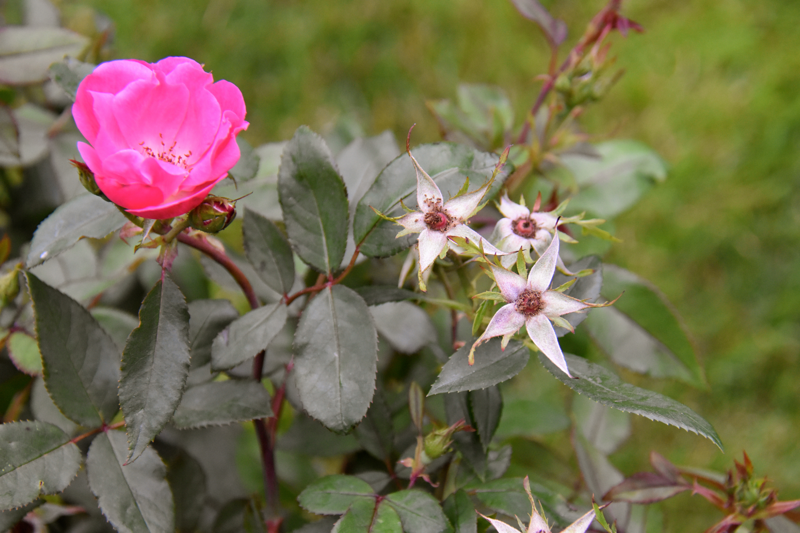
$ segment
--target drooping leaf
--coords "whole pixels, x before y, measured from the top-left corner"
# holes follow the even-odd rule
[[[537,23],[545,34],[552,46],[556,47],[562,43],[567,37],[567,27],[564,21],[554,18],[538,0],[511,0],[514,5],[522,16]]]
[[[475,351],[475,362],[471,367],[468,363],[468,357],[472,344],[468,343],[452,355],[441,371],[436,381],[427,395],[483,389],[507,380],[519,373],[526,365],[530,356],[529,350],[519,341],[511,341],[505,349],[501,350],[501,339],[495,338],[481,345]]]
[[[90,43],[89,38],[63,28],[7,26],[0,33],[0,82],[12,85],[21,85],[39,83],[48,79],[48,66],[68,55],[78,57]]]
[[[84,194],[62,205],[58,208],[39,225],[34,235],[26,262],[27,268],[31,268],[55,256],[74,245],[78,240],[85,237],[94,238],[101,238],[122,227],[126,219],[113,204],[91,194]]]
[[[579,272],[583,270],[594,270],[592,274],[577,278],[576,282],[564,292],[567,296],[594,304],[600,297],[603,280],[602,275],[602,264],[598,256],[587,256],[570,265],[569,269],[573,272]],[[574,328],[581,324],[594,309],[582,312],[570,313],[563,316]],[[558,287],[573,278],[556,271],[551,287]],[[560,337],[568,333],[569,329],[554,326],[556,333]]]
[[[372,208],[390,216],[403,215],[400,200],[409,208],[416,208],[416,175],[410,159],[405,153],[386,166],[360,201],[356,209],[353,227],[355,241],[360,242],[369,234],[361,248],[362,253],[371,257],[392,255],[412,245],[416,240],[416,234],[395,238],[401,227],[394,223],[380,218]],[[416,159],[437,184],[446,200],[457,194],[468,177],[471,191],[484,185],[491,177],[499,158],[496,154],[481,152],[467,146],[450,143],[419,145],[413,152]],[[500,172],[485,198],[492,198],[513,169],[509,163]]]
[[[399,515],[404,531],[412,531],[416,533],[439,533],[446,530],[449,524],[445,515],[438,501],[431,494],[415,489],[399,491],[386,496],[385,500]]]
[[[348,203],[344,184],[336,169],[332,154],[322,138],[305,126],[301,126],[283,151],[278,183],[279,196],[289,240],[301,259],[321,272],[331,273],[338,268],[342,261],[346,247],[348,228]]]
[[[314,513],[323,515],[344,513],[356,500],[364,500],[371,501],[374,507],[374,493],[371,487],[365,482],[353,476],[337,475],[332,475],[318,479],[306,487],[298,497],[298,503],[306,510]]]
[[[357,288],[356,291],[365,301],[370,306],[377,306],[385,303],[419,299],[424,299],[424,296],[405,289],[401,289],[391,286],[378,286],[370,285]]]
[[[139,314],[140,325],[130,335],[122,357],[121,379],[119,385],[119,398],[126,424],[129,448],[128,461],[133,461],[140,455],[171,418],[181,399],[190,365],[189,331],[189,314],[186,302],[178,287],[165,273],[163,279],[157,283],[144,299]]]
[[[456,432],[452,437],[455,447],[461,454],[469,466],[481,480],[485,480],[487,469],[487,455],[476,432]],[[469,407],[469,392],[464,392],[446,394],[444,398],[445,404],[446,421],[449,426],[461,420],[467,424],[474,427]]]
[[[272,412],[269,393],[260,382],[251,381],[226,380],[228,381],[216,381],[195,386],[186,390],[173,416],[173,422],[178,429],[189,429],[203,427],[211,425],[220,425],[272,416]]]
[[[36,340],[28,334],[17,330],[9,335],[7,342],[8,355],[18,370],[29,375],[40,375],[42,372],[42,358]]]
[[[341,285],[337,285],[324,289],[315,296],[302,315],[295,337],[295,379],[303,406],[310,415],[334,431],[347,431],[364,417],[374,393],[377,367],[377,334],[367,305],[354,291]]]
[[[110,422],[118,410],[117,385],[119,378],[119,352],[113,341],[86,309],[72,299],[42,282],[34,274],[27,273],[26,278],[33,305],[36,324],[36,330],[44,368],[44,381],[54,402],[65,415],[76,423],[88,427],[99,427],[104,422]]]
[[[120,354],[124,348],[130,334],[138,325],[138,318],[134,315],[114,308],[106,307],[94,307],[91,311],[92,315],[113,340]]]
[[[0,425],[0,505],[0,510],[6,511],[32,502],[42,495],[53,494],[63,491],[76,476],[81,462],[80,452],[75,444],[70,442],[70,437],[57,427],[43,422],[33,421],[7,423]]]
[[[382,394],[379,389],[375,394],[371,405],[366,416],[356,428],[355,434],[365,450],[381,461],[391,461],[393,456],[395,436],[392,421],[392,414]]]
[[[72,57],[66,57],[60,62],[54,63],[49,67],[48,72],[50,79],[56,83],[68,96],[74,103],[78,86],[83,79],[92,72],[96,65],[82,62],[77,60]]]
[[[377,330],[397,352],[408,354],[412,354],[417,352],[427,345],[435,343],[437,339],[436,331],[428,314],[418,306],[408,302],[391,302],[370,308]],[[408,334],[413,331],[413,335]]]
[[[167,463],[167,480],[171,490],[175,504],[175,525],[177,531],[190,531],[194,530],[205,504],[206,496],[206,476],[199,462],[186,452],[180,451]]]
[[[471,418],[484,450],[488,450],[489,445],[498,425],[502,413],[503,403],[502,394],[497,386],[493,386],[485,389],[476,390],[468,392],[469,398],[469,405]]]
[[[586,323],[589,333],[602,350],[618,364],[634,371],[658,377],[672,377],[702,388],[707,386],[702,368],[698,362],[694,348],[680,320],[666,298],[651,284],[628,271],[613,265],[605,265],[603,270],[605,282],[601,293],[604,298],[615,298],[621,294],[621,298],[610,308],[593,310]]]
[[[174,522],[173,499],[166,477],[166,468],[161,459],[152,448],[146,449],[134,463],[125,465],[127,451],[126,438],[121,432],[109,431],[98,435],[91,444],[87,457],[88,480],[92,493],[97,497],[99,506],[104,515],[115,528],[120,531],[151,533],[171,533],[175,531]]]
[[[190,317],[189,326],[189,338],[191,353],[191,368],[198,368],[207,364],[211,361],[212,347],[213,340],[222,330],[239,317],[239,313],[228,300],[196,300],[189,303],[188,308]]]
[[[252,310],[234,321],[225,329],[217,335],[212,344],[211,355],[212,370],[225,370],[233,367],[256,356],[259,352],[266,349],[275,337],[283,329],[287,316],[287,306],[280,302]]]
[[[240,157],[235,166],[229,170],[230,175],[238,182],[245,182],[253,178],[256,174],[259,167],[259,157],[252,146],[242,136],[237,136],[236,141],[240,151]]]
[[[453,527],[454,533],[477,533],[477,516],[474,506],[464,490],[460,490],[450,495],[443,503],[443,509],[450,523]]]
[[[245,251],[248,259],[264,282],[279,294],[286,294],[290,292],[295,280],[294,262],[291,247],[281,231],[270,220],[254,211],[245,210],[242,229]]]
[[[385,501],[378,502],[373,499],[361,499],[353,502],[345,514],[336,523],[330,533],[403,533],[403,528],[398,513]]]
[[[562,156],[561,161],[572,174],[580,190],[570,201],[567,212],[574,213],[587,212],[600,218],[611,219],[631,207],[658,182],[663,182],[667,176],[666,165],[659,155],[642,143],[630,140],[612,140],[595,145],[600,158],[587,157],[579,155]]]
[[[597,402],[622,411],[637,414],[650,419],[691,431],[709,439],[722,450],[722,444],[718,435],[710,424],[696,413],[684,405],[663,395],[625,383],[617,376],[610,371],[583,358],[569,354],[565,355],[570,372],[578,379],[571,379],[562,372],[545,357],[540,354],[540,362],[557,378],[575,391],[588,397]]]

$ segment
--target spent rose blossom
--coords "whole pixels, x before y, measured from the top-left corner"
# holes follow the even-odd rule
[[[93,173],[98,187],[111,201],[137,216],[152,219],[167,219],[185,214],[201,203],[216,183],[223,179],[239,159],[240,153],[235,137],[250,124],[244,120],[246,111],[241,91],[233,84],[224,80],[214,82],[212,74],[204,71],[202,65],[189,58],[169,57],[152,64],[137,60],[118,60],[101,64],[79,84],[72,111],[77,127],[89,143],[78,142],[78,151]]]

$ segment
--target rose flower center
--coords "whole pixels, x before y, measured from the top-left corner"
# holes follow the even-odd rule
[[[151,147],[146,145],[144,141],[138,143],[144,154],[150,157],[181,167],[191,173],[191,168],[188,168],[188,160],[192,155],[192,151],[190,150],[183,154],[179,154],[174,151],[178,141],[174,141],[171,146],[167,148],[165,141],[163,139],[163,135],[159,133],[159,141],[160,145],[156,148],[160,151],[154,151]]]
[[[533,316],[538,314],[544,309],[544,303],[542,299],[542,292],[526,289],[518,296],[515,302],[515,310],[519,313],[527,317]]]
[[[512,223],[512,230],[515,234],[524,238],[531,238],[535,235],[539,228],[536,223],[532,220],[528,218],[519,218]]]
[[[446,213],[442,211],[432,211],[424,214],[424,221],[428,228],[432,230],[442,232],[446,231],[450,223],[450,219]]]

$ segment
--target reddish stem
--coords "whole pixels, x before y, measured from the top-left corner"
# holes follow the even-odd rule
[[[71,443],[76,443],[81,440],[90,436],[94,435],[98,433],[116,429],[125,426],[125,421],[121,421],[114,424],[108,425],[104,424],[99,427],[77,436],[70,440]]]
[[[338,284],[347,276],[354,266],[360,251],[360,245],[355,248],[355,249],[350,262],[344,271],[337,277],[333,279],[329,276],[328,281],[323,283],[318,283],[312,286],[302,289],[291,295],[285,295],[284,298],[287,306],[299,297],[305,294],[318,292],[328,287]]]

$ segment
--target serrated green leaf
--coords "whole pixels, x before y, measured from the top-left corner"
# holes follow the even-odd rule
[[[375,306],[391,302],[396,302],[416,299],[421,300],[425,299],[424,295],[407,290],[391,286],[379,286],[369,285],[355,289],[358,294],[364,299],[368,306]]]
[[[347,431],[365,416],[374,392],[377,368],[377,333],[367,305],[354,291],[341,285],[335,285],[324,289],[314,297],[302,315],[295,336],[295,379],[303,407],[313,417],[332,430],[342,432]]]
[[[255,177],[259,167],[259,157],[250,143],[246,141],[243,137],[237,135],[236,141],[240,151],[240,157],[234,167],[229,170],[230,175],[238,182],[245,182]]]
[[[394,442],[395,436],[392,421],[392,413],[379,389],[375,394],[371,405],[366,416],[356,428],[355,434],[364,449],[376,458],[382,461],[391,461],[394,453]]]
[[[66,57],[60,62],[54,63],[49,67],[48,72],[50,79],[58,85],[74,103],[78,86],[83,79],[93,71],[95,65],[79,61],[71,57]]]
[[[138,325],[138,319],[135,315],[109,307],[94,307],[90,312],[100,325],[109,335],[112,339],[117,347],[120,353],[124,350],[125,345],[130,334]]]
[[[305,126],[301,126],[283,151],[279,173],[278,186],[279,195],[289,240],[301,259],[321,272],[331,273],[338,268],[342,261],[346,247],[348,230],[348,204],[344,183],[336,169],[332,154],[322,138]]]
[[[37,378],[34,382],[31,390],[30,403],[31,410],[36,420],[54,425],[58,427],[68,435],[74,435],[79,426],[72,421],[65,417],[51,399],[45,387],[43,378]]]
[[[496,385],[485,389],[475,390],[469,392],[469,405],[471,418],[484,450],[488,452],[488,447],[500,421],[503,407],[503,399],[499,389]]]
[[[613,140],[601,143],[595,146],[600,158],[593,158],[577,155],[565,155],[561,157],[562,163],[573,175],[580,192],[573,196],[567,209],[569,213],[577,213],[586,212],[604,219],[612,219],[633,205],[658,182],[663,182],[667,176],[666,164],[655,151],[642,143],[630,140]]]
[[[99,434],[93,441],[89,449],[86,462],[90,489],[97,499],[100,509],[111,524],[119,531],[134,533],[171,533],[175,531],[174,522],[173,499],[166,477],[166,468],[161,459],[151,447],[143,451],[136,462],[124,466],[127,452],[126,437],[119,431],[110,431]]]
[[[52,63],[62,60],[66,55],[79,56],[90,43],[88,38],[72,31],[62,28],[13,26],[6,26],[0,34],[0,83],[15,85],[25,85],[43,82],[48,79],[48,68]]]
[[[286,294],[290,292],[295,280],[294,262],[291,247],[281,231],[270,221],[265,217],[253,211],[245,210],[242,228],[245,251],[248,259],[264,282],[279,294]]]
[[[180,290],[165,272],[162,280],[158,282],[145,298],[139,312],[140,325],[131,334],[123,353],[119,393],[120,403],[126,423],[129,447],[128,461],[133,461],[141,454],[171,418],[181,399],[190,366],[189,329],[189,316],[188,307]]]
[[[41,374],[43,369],[41,355],[36,341],[33,337],[23,332],[17,331],[8,336],[7,347],[8,355],[18,370],[26,374],[35,376]]]
[[[614,265],[604,265],[604,281],[601,293],[604,298],[611,299],[623,294],[612,308],[593,310],[586,324],[592,338],[616,363],[629,369],[657,377],[672,377],[701,388],[707,387],[703,370],[698,361],[691,341],[679,318],[665,297],[652,284],[630,272]]]
[[[520,372],[528,362],[530,355],[529,351],[521,342],[511,341],[505,350],[501,350],[501,339],[492,339],[477,348],[475,354],[475,362],[471,367],[468,363],[468,357],[472,344],[468,343],[452,355],[443,368],[428,394],[432,395],[450,392],[457,392],[481,389],[506,381]]]
[[[640,415],[650,419],[691,431],[710,440],[721,449],[723,448],[719,437],[711,425],[696,413],[684,405],[663,395],[625,383],[617,376],[610,371],[583,358],[569,354],[565,355],[570,372],[578,379],[570,379],[546,358],[540,354],[540,361],[550,373],[575,391],[586,396],[599,403],[622,411]]]
[[[63,491],[76,476],[81,462],[80,452],[75,444],[70,442],[70,437],[57,427],[46,423],[34,421],[7,423],[0,425],[0,485],[0,510],[6,511],[32,502],[42,495],[53,494]]]
[[[454,533],[477,533],[477,516],[474,506],[465,491],[460,490],[450,495],[443,503],[443,510],[453,528]]]
[[[260,351],[265,350],[286,324],[287,312],[286,305],[280,302],[252,310],[234,321],[224,330],[217,335],[212,344],[211,355],[212,370],[224,370],[229,369],[256,356]]]
[[[370,501],[374,507],[375,494],[369,484],[353,476],[339,475],[332,475],[318,479],[306,487],[298,497],[298,503],[306,510],[314,513],[324,515],[345,513],[352,503],[358,500]]]
[[[11,531],[14,525],[21,521],[27,514],[43,504],[44,500],[39,499],[24,506],[9,510],[0,511],[0,531],[6,532],[7,531]]]
[[[91,194],[84,194],[60,206],[39,225],[34,235],[26,261],[27,268],[31,268],[42,263],[46,260],[54,257],[72,246],[82,238],[102,238],[122,227],[127,220],[113,204]]]
[[[186,452],[180,451],[167,463],[167,480],[171,490],[175,504],[175,525],[177,531],[193,531],[204,508],[206,497],[206,476],[200,463]]]
[[[407,154],[402,154],[386,166],[359,202],[354,217],[353,229],[355,241],[360,242],[366,237],[360,251],[370,257],[393,255],[416,242],[417,235],[413,234],[397,239],[396,235],[402,228],[396,224],[382,219],[374,212],[373,208],[387,215],[394,216],[402,214],[401,200],[410,208],[416,208],[416,176],[410,159]],[[481,152],[464,145],[449,143],[419,145],[412,152],[420,164],[439,186],[445,199],[454,196],[464,183],[465,179],[469,179],[473,190],[482,187],[491,177],[499,158],[496,154]],[[490,198],[494,195],[513,169],[510,163],[500,171],[485,198]]]
[[[227,380],[201,384],[190,388],[186,390],[173,416],[173,422],[178,429],[189,429],[214,425],[220,425],[272,416],[272,412],[269,393],[260,382],[248,381]]]
[[[436,331],[428,314],[418,306],[409,302],[392,302],[372,307],[370,310],[374,319],[377,330],[393,349],[401,353],[412,354],[437,341]],[[410,336],[409,332],[414,332]]]
[[[330,533],[403,533],[401,521],[395,510],[385,502],[377,502],[373,499],[367,500],[362,499],[353,502],[345,514],[336,523]]]
[[[445,515],[438,501],[431,494],[415,489],[396,492],[388,495],[384,501],[395,509],[400,518],[404,531],[419,533],[439,533],[446,530],[449,524]]]
[[[213,340],[222,330],[239,317],[239,313],[228,300],[196,300],[189,303],[188,308],[190,317],[189,326],[189,338],[191,354],[191,368],[198,368],[211,362],[212,344]]]
[[[119,378],[119,352],[113,341],[86,309],[69,297],[47,285],[29,272],[26,277],[31,298],[33,302],[37,333],[44,369],[44,380],[51,397],[64,415],[80,425],[88,427],[97,427],[111,420],[118,410],[117,385]]]

